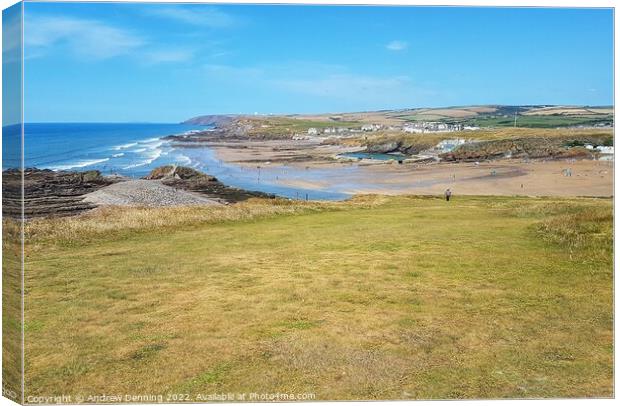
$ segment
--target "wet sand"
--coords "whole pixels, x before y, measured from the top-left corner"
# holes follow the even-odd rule
[[[578,160],[534,160],[508,159],[477,163],[443,163],[419,164],[376,161],[345,162],[333,158],[339,153],[357,150],[353,148],[321,144],[317,141],[261,141],[209,144],[223,161],[249,167],[260,167],[275,174],[276,183],[285,186],[315,190],[332,190],[352,194],[374,193],[383,194],[441,194],[449,187],[455,195],[591,196],[608,197],[613,195],[613,161]],[[564,176],[563,169],[571,168],[572,176]]]
[[[336,155],[346,152],[359,151],[361,147],[348,147],[322,144],[320,139],[310,139],[308,140],[274,140],[254,141],[240,140],[221,142],[209,142],[201,144],[216,151],[218,158],[226,162],[248,167],[254,167],[258,165],[273,164],[301,164],[315,166],[327,162],[333,162]]]

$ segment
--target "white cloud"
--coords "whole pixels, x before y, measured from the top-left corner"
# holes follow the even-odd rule
[[[132,56],[148,64],[185,62],[193,59],[196,49],[171,45],[166,47],[158,46],[153,46],[142,36],[130,30],[107,24],[98,20],[82,19],[67,16],[33,15],[26,18],[25,36],[25,42],[27,53],[26,58],[31,59],[42,57],[53,52],[52,49],[60,46],[63,53],[67,49],[75,55],[82,58],[100,60],[120,56]]]
[[[158,5],[147,8],[147,15],[175,20],[182,23],[213,28],[224,28],[234,25],[237,21],[233,16],[218,9],[211,7],[207,8],[202,6],[198,7],[186,6],[167,6]]]
[[[387,49],[391,51],[402,51],[408,48],[408,43],[404,41],[395,40],[390,42],[386,45]]]
[[[52,46],[61,44],[66,45],[71,51],[80,56],[96,59],[104,59],[129,53],[145,44],[144,39],[130,31],[103,23],[99,21],[60,16],[40,16],[32,15],[25,19],[24,37],[25,45],[29,53],[28,57],[44,55]]]

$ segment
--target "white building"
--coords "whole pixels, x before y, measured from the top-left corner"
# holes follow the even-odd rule
[[[414,123],[408,123],[403,127],[403,131],[410,133],[426,133],[449,132],[459,131],[463,130],[463,126],[460,124],[451,124],[440,122],[416,122]]]
[[[599,146],[596,148],[600,153],[605,154],[614,154],[614,147],[612,146]]]
[[[307,132],[309,136],[310,135],[317,135],[319,134],[319,130],[318,132],[317,128],[309,128]]]
[[[409,133],[422,133],[424,132],[424,128],[414,126],[410,125],[407,125],[403,127],[403,131]]]
[[[361,127],[362,132],[363,131],[370,131],[370,132],[379,130],[383,127],[379,124],[366,124]]]
[[[349,128],[341,127],[328,127],[323,130],[324,135],[325,134],[341,134],[350,131]]]

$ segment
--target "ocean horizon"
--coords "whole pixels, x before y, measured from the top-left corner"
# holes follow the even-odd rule
[[[161,139],[166,136],[186,133],[192,131],[208,129],[210,127],[172,123],[166,124],[154,123],[24,123],[24,166],[55,170],[99,170],[105,174],[116,174],[133,177],[145,176],[153,167],[174,162],[187,163],[187,159],[182,154],[174,154],[169,142]],[[17,148],[9,142],[18,142],[20,137],[5,137],[9,143],[8,148]],[[3,162],[3,169],[15,167],[16,162]],[[2,128],[4,132],[12,129]]]

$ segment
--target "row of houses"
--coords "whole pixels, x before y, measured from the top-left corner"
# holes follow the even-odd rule
[[[408,124],[403,127],[403,131],[410,133],[429,133],[446,132],[469,131],[478,130],[481,128],[476,126],[471,126],[460,124],[451,124],[439,122],[417,122]]]
[[[401,127],[393,126],[386,126],[379,124],[365,124],[358,128],[334,127],[329,127],[322,129],[312,127],[307,130],[307,134],[311,136],[316,136],[322,134],[326,134],[330,135],[337,134],[368,132],[373,132],[385,129],[388,130],[400,130],[409,133],[422,133],[445,132],[449,132],[473,130],[477,130],[481,127],[473,126],[469,126],[461,124],[450,124],[439,122],[417,122],[407,124]]]
[[[387,128],[382,125],[378,124],[366,124],[358,128],[334,127],[328,127],[321,130],[313,127],[308,129],[307,132],[308,135],[331,134],[355,133],[366,132],[372,132]]]

